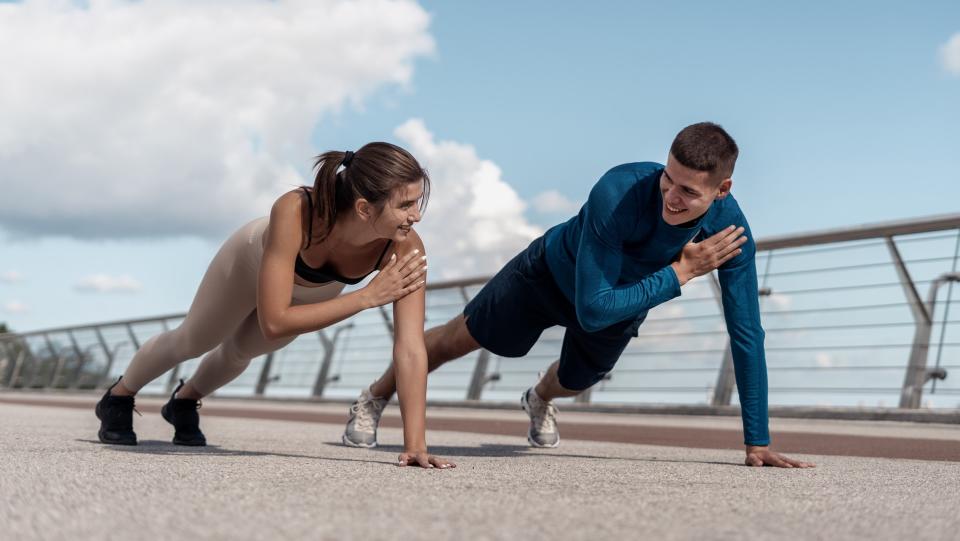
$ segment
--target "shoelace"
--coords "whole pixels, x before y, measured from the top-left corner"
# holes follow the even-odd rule
[[[376,422],[379,418],[382,407],[376,400],[359,400],[350,407],[355,416],[354,427],[361,432],[373,432]]]
[[[556,418],[558,411],[555,405],[551,403],[546,403],[540,402],[541,406],[539,407],[534,407],[534,415],[533,420],[539,432],[551,433],[556,431]]]

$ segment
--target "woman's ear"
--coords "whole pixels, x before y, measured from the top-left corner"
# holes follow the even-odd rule
[[[375,217],[375,208],[369,201],[363,198],[357,198],[354,203],[354,208],[355,212],[359,218],[365,221],[369,220]]]

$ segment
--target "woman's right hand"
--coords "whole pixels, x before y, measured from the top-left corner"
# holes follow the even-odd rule
[[[414,250],[398,261],[395,253],[367,286],[362,289],[368,307],[375,307],[391,303],[411,293],[424,286],[426,282],[422,278],[427,269],[426,256],[421,256],[419,250]]]

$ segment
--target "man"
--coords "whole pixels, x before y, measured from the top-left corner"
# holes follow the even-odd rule
[[[682,286],[693,278],[718,270],[726,325],[729,334],[742,413],[747,466],[810,467],[814,465],[787,458],[769,449],[766,371],[755,264],[755,245],[745,218],[730,192],[738,148],[732,137],[716,123],[701,123],[685,127],[674,140],[665,166],[651,162],[626,164],[611,169],[598,181],[578,215],[548,230],[494,276],[456,318],[425,333],[430,370],[481,347],[506,358],[526,355],[544,329],[557,325],[566,327],[561,353],[537,384],[522,394],[521,403],[531,420],[527,441],[534,447],[555,447],[560,443],[553,398],[577,395],[598,382],[611,370],[651,308],[680,295]],[[397,387],[392,366],[355,401],[343,438],[345,445],[374,447],[380,414]]]

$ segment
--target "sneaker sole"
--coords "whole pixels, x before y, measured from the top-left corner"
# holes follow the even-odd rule
[[[545,444],[541,444],[537,442],[531,437],[528,432],[527,439],[528,443],[533,447],[540,448],[555,448],[559,446],[560,442],[559,438],[554,444],[547,445]]]
[[[106,439],[103,434],[102,430],[98,432],[98,438],[101,443],[115,445],[119,445],[136,446],[138,442],[135,439],[131,441],[123,441],[117,440],[117,441]]]
[[[195,442],[188,440],[180,440],[175,437],[172,441],[173,444],[177,445],[195,447],[206,446],[207,444],[205,440],[201,442]]]
[[[354,442],[348,439],[348,437],[344,434],[342,437],[342,442],[345,446],[357,448],[366,448],[368,449],[377,447],[377,442],[375,442],[368,444]]]
[[[178,439],[175,433],[172,443],[176,445],[196,447],[204,446],[208,445],[205,439],[202,441],[197,442],[189,440],[184,440]],[[166,403],[161,409],[161,415],[164,420],[169,424],[173,425],[173,421],[170,419]]]
[[[542,444],[536,441],[532,438],[531,429],[528,428],[527,439],[528,443],[533,447],[540,448],[555,448],[559,446],[560,442],[559,434],[556,442],[552,444]],[[527,402],[526,396],[527,396],[525,391],[521,398],[521,404],[522,408],[529,416],[530,414],[529,408]]]

